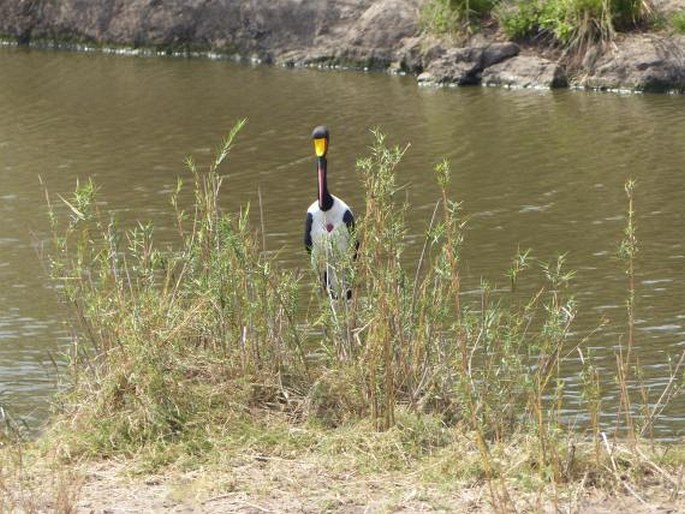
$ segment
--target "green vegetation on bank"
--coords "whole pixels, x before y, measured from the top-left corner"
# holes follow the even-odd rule
[[[643,0],[443,0],[431,0],[424,5],[421,16],[422,24],[427,31],[438,33],[454,33],[477,30],[479,26],[495,22],[508,38],[515,40],[530,39],[544,39],[553,44],[573,50],[585,48],[591,44],[609,41],[614,38],[616,32],[630,30],[648,23],[653,15],[651,4]]]
[[[454,34],[471,30],[478,27],[479,23],[497,6],[499,0],[430,0],[422,5],[419,20],[424,29],[430,32],[440,34]]]
[[[685,34],[685,11],[680,11],[674,14],[673,14],[670,21],[672,26],[677,32],[681,34]]]
[[[54,247],[50,262],[51,274],[71,312],[74,337],[68,381],[58,400],[58,415],[43,441],[65,461],[114,457],[137,459],[148,468],[226,465],[247,452],[282,457],[317,455],[331,468],[370,472],[411,469],[421,479],[449,483],[487,481],[492,503],[505,510],[512,501],[511,487],[532,491],[593,487],[624,490],[648,480],[670,481],[683,464],[682,453],[642,445],[642,438],[650,435],[654,421],[682,387],[682,359],[674,366],[663,390],[651,391],[641,383],[633,345],[636,239],[632,181],[627,186],[629,209],[621,251],[627,278],[626,336],[616,355],[615,375],[620,399],[611,428],[600,421],[611,413],[603,402],[605,385],[588,349],[593,335],[572,334],[577,309],[569,288],[573,275],[562,258],[539,263],[526,251],[515,256],[508,272],[510,292],[483,285],[477,297],[462,294],[460,275],[465,219],[450,189],[453,173],[448,162],[436,164],[434,171],[441,193],[427,226],[419,262],[406,263],[407,208],[394,173],[408,147],[390,145],[377,129],[368,154],[356,165],[366,196],[356,235],[361,243],[358,261],[342,263],[352,275],[354,294],[352,302],[332,301],[320,289],[313,276],[283,269],[276,254],[262,252],[260,233],[251,226],[249,205],[225,212],[220,208],[221,174],[241,126],[239,122],[218,148],[215,159],[205,168],[187,159],[193,206],[183,207],[185,187],[181,180],[171,200],[179,244],[160,248],[148,223],[127,230],[119,227],[113,214],[103,211],[97,188],[91,181],[79,184],[69,197],[48,200]],[[581,415],[569,426],[564,414],[571,400],[565,393],[564,366],[579,355],[583,358]],[[526,280],[543,284],[527,296]]]

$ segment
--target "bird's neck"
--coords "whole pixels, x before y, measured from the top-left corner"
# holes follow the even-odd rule
[[[333,199],[327,187],[327,161],[325,157],[321,157],[317,159],[318,192],[318,198],[319,208],[324,211],[329,210],[333,205]]]

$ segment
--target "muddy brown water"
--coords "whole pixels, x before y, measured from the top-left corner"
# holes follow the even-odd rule
[[[39,257],[41,242],[47,238],[46,209],[38,177],[42,176],[52,192],[68,193],[78,179],[93,178],[102,191],[101,198],[125,224],[153,220],[161,237],[173,231],[169,198],[188,154],[204,164],[238,117],[250,119],[224,171],[229,175],[221,198],[228,209],[262,198],[267,249],[276,251],[284,266],[307,267],[302,247],[303,213],[317,192],[309,134],[314,125],[325,123],[331,128],[330,189],[360,211],[363,197],[354,163],[372,141],[368,128],[379,125],[394,144],[412,143],[398,171],[411,208],[408,258],[416,257],[438,193],[431,168],[442,158],[450,159],[454,173],[454,195],[470,218],[464,255],[465,296],[476,297],[481,280],[506,289],[505,273],[517,248],[532,248],[532,254],[547,262],[563,252],[576,275],[572,287],[580,312],[575,330],[580,338],[606,317],[609,325],[587,340],[607,382],[605,409],[615,411],[618,403],[612,385],[616,347],[625,337],[626,278],[616,253],[625,223],[626,201],[623,186],[628,176],[637,179],[636,203],[639,240],[636,346],[646,381],[656,397],[668,378],[668,361],[685,350],[685,250],[682,239],[685,210],[685,97],[472,88],[438,90],[418,88],[413,78],[381,74],[254,67],[213,60],[58,52],[3,48],[0,55],[0,403],[36,427],[47,418],[49,399],[57,386],[54,362],[69,343],[63,313],[51,291]],[[657,424],[659,437],[676,438],[685,428],[685,401],[675,400]],[[571,364],[567,376],[568,420],[581,423],[572,405],[579,396],[579,366]]]

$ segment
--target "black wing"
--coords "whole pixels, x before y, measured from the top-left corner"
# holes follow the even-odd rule
[[[343,222],[345,223],[347,227],[349,232],[352,233],[355,227],[355,222],[354,217],[352,213],[348,208],[344,213],[343,218]]]
[[[353,258],[355,260],[357,259],[359,246],[359,242],[356,238],[355,229],[355,220],[353,214],[348,208],[343,215],[343,222],[346,224],[348,231],[353,238],[355,238],[355,250]]]
[[[311,232],[312,227],[313,223],[313,216],[311,213],[307,213],[305,224],[304,241],[305,248],[310,255],[311,253],[313,244]]]

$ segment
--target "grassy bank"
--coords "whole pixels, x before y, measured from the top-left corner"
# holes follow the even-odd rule
[[[179,244],[159,247],[149,223],[125,230],[98,202],[100,193],[92,182],[81,184],[67,197],[47,195],[53,236],[50,270],[60,296],[70,309],[74,341],[65,386],[56,401],[57,414],[47,433],[29,448],[13,445],[3,455],[0,482],[7,506],[25,501],[16,495],[17,480],[25,484],[29,500],[38,484],[26,479],[41,462],[44,473],[85,462],[121,461],[142,474],[171,470],[232,470],[246,462],[305,462],[339,476],[406,476],[451,492],[483,486],[482,504],[495,511],[513,511],[539,497],[541,504],[579,506],[587,490],[598,489],[647,500],[645,485],[658,486],[660,494],[678,499],[684,460],[681,446],[660,447],[649,440],[653,423],[682,386],[681,358],[661,391],[649,391],[640,381],[638,361],[633,351],[635,308],[634,269],[638,251],[631,181],[626,186],[628,212],[621,250],[626,276],[626,330],[613,372],[621,395],[610,427],[599,422],[609,411],[599,373],[587,349],[594,334],[573,334],[576,307],[563,257],[547,263],[536,262],[526,251],[512,258],[509,293],[483,286],[477,301],[462,294],[460,278],[465,219],[450,189],[452,171],[448,162],[437,163],[433,172],[442,193],[428,221],[419,262],[404,259],[408,212],[394,174],[407,147],[392,145],[376,130],[368,152],[356,165],[366,200],[355,234],[361,245],[356,263],[350,254],[340,265],[350,277],[354,294],[350,302],[330,300],[312,274],[298,274],[281,266],[277,256],[262,252],[261,235],[252,225],[249,205],[225,213],[219,206],[220,191],[241,122],[226,136],[208,167],[186,161],[188,186],[180,182],[171,200]],[[570,426],[563,416],[570,401],[565,394],[565,363],[582,355],[583,413]],[[82,482],[61,470],[54,487],[53,502],[73,503]],[[212,481],[214,495],[232,490],[231,481]],[[540,285],[528,298],[519,294],[526,280]],[[193,204],[183,206],[187,186]]]
[[[671,15],[669,20],[658,14],[652,2],[641,0],[431,0],[423,5],[420,19],[424,30],[433,33],[463,36],[484,30],[489,31],[499,31],[510,40],[541,43],[561,49],[571,55],[582,53],[591,46],[611,42],[620,32],[662,28],[669,25],[679,32],[681,14]]]

